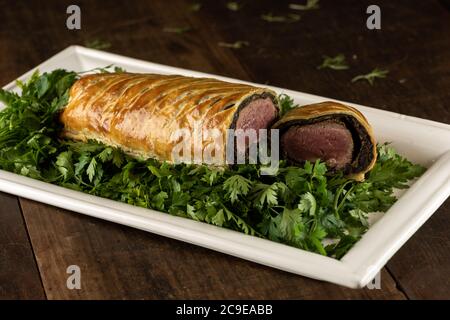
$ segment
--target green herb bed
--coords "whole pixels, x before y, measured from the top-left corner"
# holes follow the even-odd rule
[[[135,159],[114,148],[92,141],[87,143],[61,139],[60,134],[63,125],[58,121],[59,112],[68,103],[69,89],[80,75],[63,69],[40,75],[36,72],[27,83],[18,83],[22,91],[21,95],[0,90],[0,100],[7,106],[0,114],[0,168],[15,173],[83,192],[208,223],[279,242],[339,259],[359,240],[368,227],[367,217],[370,212],[387,211],[396,200],[392,190],[407,188],[408,181],[421,175],[425,170],[422,166],[413,164],[399,155],[386,144],[378,146],[379,157],[377,163],[364,182],[357,182],[347,179],[340,174],[328,174],[326,166],[323,162],[306,163],[304,167],[288,166],[282,162],[277,174],[273,176],[260,175],[260,165],[240,165],[225,170],[195,165],[174,165],[153,160]],[[283,113],[294,106],[293,100],[286,96],[279,96]],[[324,239],[332,239],[329,245],[323,245]]]

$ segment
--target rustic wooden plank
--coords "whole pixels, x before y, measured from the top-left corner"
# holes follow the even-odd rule
[[[391,260],[388,264],[388,268],[395,276],[400,287],[409,298],[414,299],[449,299],[450,290],[450,247],[449,219],[450,209],[450,200],[447,201],[432,217],[405,245]]]
[[[311,299],[320,297],[326,299],[350,299],[359,298],[382,299],[404,299],[403,294],[395,288],[395,283],[387,272],[383,271],[381,278],[381,290],[354,290],[290,274],[181,242],[81,215],[35,202],[21,199],[25,219],[29,230],[48,299],[210,299]],[[81,290],[69,290],[66,285],[67,275],[66,270],[69,265],[79,265],[81,272]]]
[[[0,299],[45,299],[45,295],[35,261],[31,245],[29,241],[19,204],[18,199],[14,196],[0,192]]]

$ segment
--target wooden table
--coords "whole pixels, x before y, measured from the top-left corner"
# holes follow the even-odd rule
[[[244,4],[238,12],[227,9],[226,1],[203,1],[200,11],[190,10],[191,1],[91,1],[78,1],[82,11],[82,30],[69,31],[66,27],[66,8],[72,1],[0,1],[2,20],[0,27],[0,84],[5,84],[70,45],[98,39],[112,44],[108,51],[149,61],[273,85],[367,105],[450,124],[450,14],[448,1],[377,1],[382,13],[382,30],[366,29],[366,9],[373,1],[320,1],[320,9],[301,13],[301,21],[289,23],[266,22],[259,15],[270,12],[277,16],[297,12],[288,9],[289,1],[239,1]],[[382,271],[381,290],[352,290],[290,274],[198,247],[85,216],[3,193],[0,197],[0,298],[41,299],[148,299],[194,298],[351,299],[393,299],[450,298],[450,204],[448,200],[390,261]],[[334,55],[344,53],[352,67],[347,71],[317,70],[323,55]],[[376,67],[389,69],[389,75],[372,86],[365,82],[351,83],[353,75],[367,72]],[[82,290],[68,290],[66,286],[66,268],[74,263],[82,269]],[[249,46],[236,49],[219,46],[218,42],[234,42],[240,40],[249,42]],[[191,27],[190,31],[179,33],[163,32],[166,27]]]

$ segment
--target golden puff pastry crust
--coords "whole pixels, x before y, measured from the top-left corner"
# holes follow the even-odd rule
[[[354,158],[348,173],[349,177],[359,181],[363,180],[365,173],[371,170],[375,164],[377,156],[376,142],[372,128],[367,120],[361,112],[354,108],[340,103],[329,101],[325,102],[302,106],[291,109],[276,122],[272,127],[283,131],[293,125],[298,125],[315,123],[328,120],[342,120],[351,130],[354,136],[358,141],[354,154]]]
[[[254,97],[270,97],[276,106],[276,93],[270,90],[237,83],[231,83],[209,78],[197,78],[174,75],[117,73],[103,73],[83,76],[72,85],[68,104],[61,114],[60,119],[64,125],[63,136],[82,141],[91,139],[120,148],[130,154],[144,158],[153,158],[161,161],[174,162],[172,151],[180,139],[174,139],[173,133],[180,129],[193,132],[197,125],[203,130],[216,129],[223,133],[225,142],[227,138],[226,130],[234,127],[237,115],[242,107]],[[226,160],[226,148],[223,148],[218,155],[224,165]],[[204,137],[202,146],[212,143],[211,137]]]

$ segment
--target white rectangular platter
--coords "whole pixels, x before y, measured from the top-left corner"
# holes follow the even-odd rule
[[[364,113],[373,126],[378,142],[391,141],[398,152],[415,162],[421,163],[429,168],[400,198],[391,209],[378,220],[355,246],[340,260],[326,257],[263,239],[246,235],[241,233],[152,210],[137,207],[71,190],[0,170],[0,190],[20,196],[81,213],[194,244],[293,273],[354,288],[362,287],[371,281],[393,255],[450,195],[450,125],[439,123],[348,103]],[[234,82],[249,83],[243,81],[147,62],[72,45],[19,78],[24,81],[37,69],[43,72],[61,68],[77,71],[84,71],[113,64],[124,68],[130,72],[173,74],[201,77],[207,76]],[[331,99],[274,87],[269,87],[278,92],[287,94],[301,105],[318,102]],[[9,90],[18,90],[14,81],[3,88]]]

